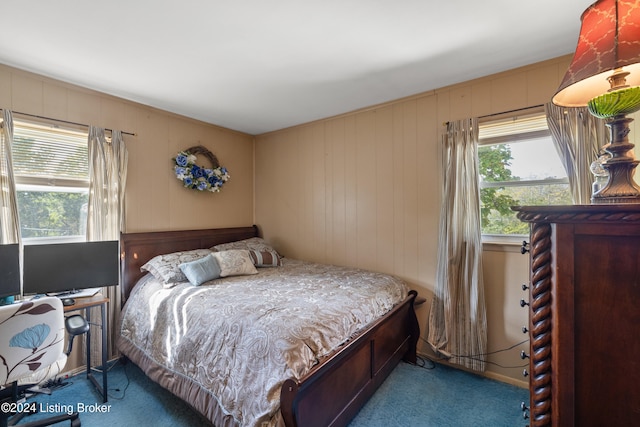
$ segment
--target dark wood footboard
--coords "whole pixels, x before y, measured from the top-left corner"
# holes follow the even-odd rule
[[[357,337],[329,356],[298,382],[292,379],[286,380],[281,389],[281,411],[287,427],[335,427],[347,425],[402,359],[412,363],[416,363],[416,348],[419,335],[419,327],[413,305],[417,292],[411,291],[407,299]]]

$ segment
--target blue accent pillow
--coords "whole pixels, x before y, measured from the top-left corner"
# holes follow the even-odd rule
[[[179,267],[192,285],[198,286],[207,281],[220,278],[221,270],[218,263],[211,253],[207,256],[191,262],[180,264]]]

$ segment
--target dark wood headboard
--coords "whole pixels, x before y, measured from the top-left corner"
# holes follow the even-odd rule
[[[215,245],[259,236],[258,226],[254,226],[212,229],[173,231],[129,233],[121,233],[120,239],[121,261],[121,292],[123,304],[127,300],[132,288],[144,274],[139,268],[155,256],[180,251],[195,249],[209,248]]]

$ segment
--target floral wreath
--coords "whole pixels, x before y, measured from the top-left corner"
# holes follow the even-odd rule
[[[201,191],[219,192],[224,184],[229,180],[230,176],[226,168],[220,166],[216,156],[203,146],[199,145],[187,149],[178,153],[177,156],[173,159],[175,163],[174,170],[177,179],[183,182],[184,187]],[[207,168],[196,165],[196,154],[203,154],[210,161],[212,168]]]

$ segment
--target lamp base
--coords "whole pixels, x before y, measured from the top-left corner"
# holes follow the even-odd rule
[[[614,166],[605,167],[609,172],[609,180],[606,185],[592,196],[591,201],[594,204],[621,204],[640,203],[640,189],[633,179],[634,172],[636,167],[640,162],[636,160],[629,163],[621,163]]]
[[[611,143],[604,147],[605,151],[612,156],[601,165],[609,172],[609,179],[605,186],[597,192],[593,194],[591,200],[593,204],[619,204],[640,203],[640,188],[635,182],[633,178],[636,166],[640,163],[640,161],[636,160],[633,153],[634,144],[630,143],[628,139],[628,135],[630,131],[628,124],[634,120],[623,115],[617,115],[610,120],[606,125],[610,128],[611,138]]]

